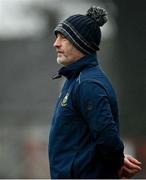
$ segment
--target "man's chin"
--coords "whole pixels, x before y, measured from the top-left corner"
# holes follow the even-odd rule
[[[57,61],[57,62],[59,65],[63,65],[64,66],[63,62],[58,56]]]

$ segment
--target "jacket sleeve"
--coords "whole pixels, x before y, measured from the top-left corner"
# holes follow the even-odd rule
[[[79,112],[83,118],[88,124],[91,135],[93,139],[96,143],[98,150],[106,163],[119,169],[123,164],[124,160],[124,156],[123,152],[124,148],[122,141],[120,139],[119,133],[117,125],[113,119],[113,116],[111,110],[109,99],[104,89],[98,84],[93,82],[88,81],[80,84],[76,90],[76,94],[75,98],[76,102],[76,106]]]

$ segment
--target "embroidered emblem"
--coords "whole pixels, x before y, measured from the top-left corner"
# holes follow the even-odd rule
[[[63,99],[61,103],[61,106],[64,107],[67,105],[67,102],[69,94],[68,92]]]

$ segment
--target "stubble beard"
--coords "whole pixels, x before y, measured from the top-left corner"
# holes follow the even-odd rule
[[[60,66],[61,65],[65,66],[66,60],[67,59],[63,56],[58,56],[57,58],[57,62]]]
[[[63,65],[60,57],[57,57],[57,62],[59,65]]]

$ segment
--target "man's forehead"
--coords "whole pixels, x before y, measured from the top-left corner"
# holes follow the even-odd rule
[[[55,34],[56,37],[60,35],[61,36],[67,37],[61,32],[60,31],[56,31]]]

